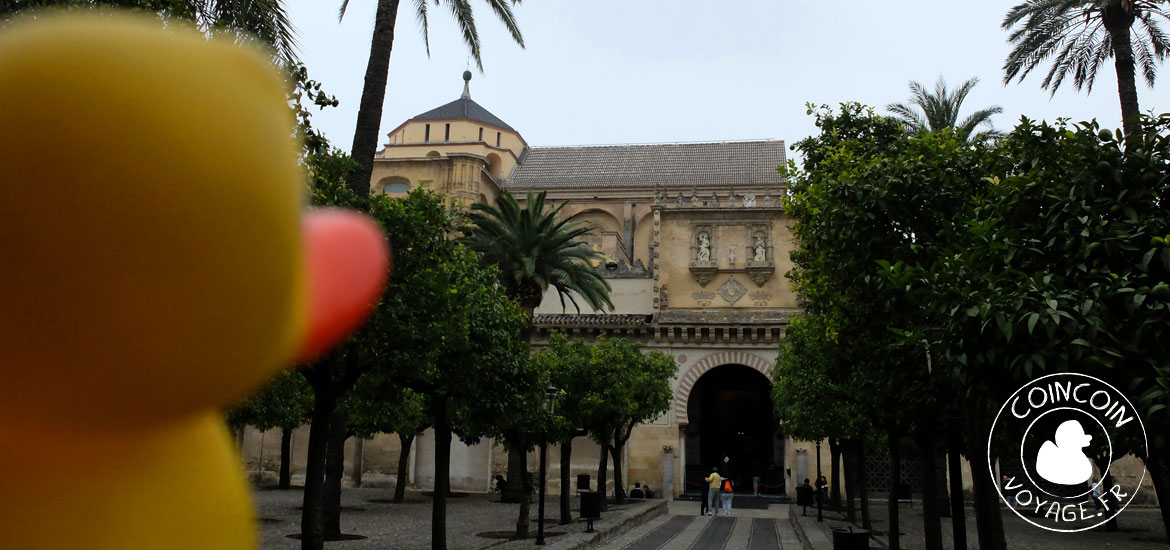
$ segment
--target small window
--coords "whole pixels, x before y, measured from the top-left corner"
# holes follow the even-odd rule
[[[501,132],[497,132],[496,146],[499,147],[501,142]]]
[[[483,139],[484,130],[481,126],[479,129],[479,135],[478,139],[481,143],[482,142],[484,138]]]
[[[450,140],[450,124],[448,123],[446,124],[445,125],[445,135],[444,140],[445,142]]]
[[[409,184],[405,183],[388,183],[383,188],[383,192],[387,194],[393,194],[404,193],[408,192],[410,188]]]
[[[429,142],[430,138],[430,124],[426,124],[425,127],[424,141],[425,141]]]

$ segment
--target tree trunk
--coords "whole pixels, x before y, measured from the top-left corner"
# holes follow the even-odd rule
[[[846,504],[846,518],[848,522],[852,524],[856,523],[857,517],[856,518],[855,488],[857,481],[857,468],[856,464],[857,460],[857,447],[856,442],[849,440],[841,442],[844,449],[844,473]]]
[[[282,433],[281,438],[281,446],[280,469],[278,485],[279,489],[286,490],[290,488],[291,484],[291,443],[292,429],[286,427],[281,429]]]
[[[961,418],[952,415],[948,420],[947,438],[949,455],[948,460],[953,540],[955,550],[967,550],[964,497],[962,483],[961,460]]]
[[[400,441],[400,454],[397,469],[397,476],[393,500],[394,503],[400,503],[404,502],[405,489],[407,484],[409,452],[415,437],[414,435],[406,436],[402,434],[398,434]]]
[[[301,530],[301,550],[322,550],[324,546],[324,538],[322,522],[325,476],[325,461],[331,421],[336,404],[332,395],[327,388],[314,385],[314,409],[311,419],[307,458],[305,488],[303,502]]]
[[[900,550],[900,530],[898,496],[898,490],[901,483],[901,457],[899,445],[899,433],[892,427],[887,430],[888,437],[889,457],[890,462],[889,467],[890,478],[889,482],[888,513],[888,550]]]
[[[1150,473],[1158,501],[1164,528],[1167,533],[1167,542],[1170,542],[1170,465],[1156,448],[1146,462],[1147,469]]]
[[[515,449],[515,445],[508,441],[508,463],[507,482],[501,494],[501,501],[505,503],[517,503],[529,497],[525,490],[525,458],[523,453]]]
[[[625,503],[625,499],[624,482],[622,472],[621,454],[623,445],[619,443],[609,448],[613,459],[613,471],[615,498],[615,503],[621,505]]]
[[[830,506],[835,509],[839,510],[841,506],[840,475],[840,469],[841,447],[839,446],[835,437],[829,437],[828,442],[831,456],[830,463],[831,472],[830,479]]]
[[[378,0],[376,10],[369,57],[364,78],[363,90],[360,102],[351,152],[352,158],[360,165],[347,180],[347,185],[360,196],[369,196],[374,156],[380,135],[380,127],[388,80],[388,72],[393,43],[395,26],[399,0]]]
[[[362,481],[362,477],[364,466],[364,439],[360,438],[355,438],[355,446],[352,459],[352,463],[351,480],[353,487],[357,488],[361,487]]]
[[[323,530],[326,541],[341,540],[340,520],[341,510],[341,484],[344,472],[344,445],[347,438],[346,429],[347,415],[342,408],[334,411],[331,421],[329,438],[326,451],[326,458],[323,512]]]
[[[446,516],[447,500],[450,489],[450,482],[449,478],[451,446],[452,437],[445,404],[440,404],[435,407],[435,424],[434,428],[435,438],[435,479],[431,527],[432,535],[431,550],[446,550]]]
[[[872,531],[872,527],[870,505],[868,495],[868,481],[866,473],[866,447],[864,438],[858,439],[857,474],[860,503],[859,505],[862,517],[862,528]]]
[[[598,491],[601,495],[600,502],[600,507],[602,512],[608,511],[608,499],[606,494],[607,490],[607,485],[608,449],[608,445],[601,445],[600,460],[598,472]]]
[[[970,462],[972,477],[977,529],[980,550],[1006,550],[1007,546],[1003,527],[997,481],[993,479],[989,464],[976,455]],[[977,449],[988,441],[987,429],[985,425],[985,405],[981,397],[967,397],[964,403],[965,409],[964,414],[967,426],[968,440],[972,449]]]
[[[918,458],[921,470],[924,538],[926,550],[942,550],[943,546],[942,538],[940,501],[938,497],[940,485],[938,481],[935,447],[935,423],[928,418],[922,418],[918,423],[916,434],[916,444],[918,448]]]
[[[560,444],[560,484],[561,488],[559,501],[560,507],[559,525],[567,525],[572,523],[570,500],[571,494],[570,486],[571,478],[571,468],[572,438],[570,438]]]
[[[1109,34],[1113,52],[1124,131],[1127,139],[1140,133],[1140,111],[1136,87],[1135,64],[1132,47],[1130,29],[1135,20],[1133,10],[1127,11],[1123,6],[1124,2],[1110,2],[1103,12],[1103,24]]]
[[[519,501],[519,513],[516,525],[516,531],[514,536],[514,540],[521,540],[529,537],[530,523],[530,509],[532,485],[528,482],[527,459],[527,452],[518,452],[522,474],[520,478],[520,485],[523,489],[523,495]],[[520,443],[515,446],[522,448],[528,447],[525,443]]]

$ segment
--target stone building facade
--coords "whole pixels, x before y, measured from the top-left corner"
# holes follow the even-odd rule
[[[471,99],[467,72],[461,97],[406,121],[388,133],[388,142],[376,155],[371,186],[377,193],[400,194],[417,185],[447,193],[463,204],[492,200],[505,189],[522,200],[528,192],[547,192],[551,204],[568,203],[563,211],[594,229],[588,243],[607,257],[598,269],[613,287],[614,312],[563,311],[554,291],[536,311],[534,345],[540,346],[554,330],[591,341],[602,335],[621,336],[673,355],[679,366],[671,411],[635,430],[627,450],[625,478],[676,494],[691,486],[717,463],[749,488],[754,475],[777,492],[792,491],[792,479],[809,475],[805,453],[813,446],[787,440],[774,419],[769,394],[769,375],[788,314],[796,310],[796,299],[783,275],[790,267],[791,231],[779,199],[786,190],[778,168],[786,162],[784,141],[757,141],[573,147],[531,147],[516,130]],[[495,473],[506,474],[506,452],[488,442],[453,451],[452,485],[461,490],[487,490]],[[423,435],[412,454],[411,483],[422,488],[432,484],[433,439]],[[573,473],[596,474],[599,448],[589,441],[574,442]],[[550,480],[559,478],[557,450],[552,448]],[[392,447],[366,441],[363,456],[373,448]]]
[[[539,348],[554,330],[591,342],[603,335],[626,338],[674,356],[678,366],[671,409],[657,419],[635,428],[623,459],[625,481],[647,484],[661,494],[675,495],[694,489],[714,465],[737,480],[739,489],[750,489],[756,476],[767,493],[794,495],[796,485],[817,473],[816,443],[791,440],[775,419],[770,394],[770,375],[789,316],[798,310],[796,297],[784,275],[792,268],[788,253],[795,247],[791,222],[779,203],[787,188],[778,168],[785,164],[785,142],[777,140],[568,147],[530,147],[520,133],[471,99],[467,72],[461,97],[404,122],[390,132],[385,147],[376,154],[371,184],[373,191],[396,195],[418,185],[450,195],[460,203],[491,202],[504,190],[523,200],[527,192],[547,192],[549,201],[594,230],[587,243],[606,256],[597,268],[612,286],[613,312],[563,310],[554,290],[536,311],[533,344]],[[472,446],[452,442],[451,485],[457,491],[490,491],[495,474],[506,475],[507,451],[488,440]],[[386,480],[396,472],[400,447],[396,436],[381,435],[371,440],[347,443],[347,473],[366,472],[365,479]],[[420,490],[434,487],[434,439],[429,432],[418,439],[410,452],[407,484]],[[271,469],[279,456],[279,436],[252,433],[244,453],[249,462]],[[596,475],[600,448],[586,438],[573,441],[572,474]],[[549,458],[549,492],[559,493],[559,450],[553,445]],[[294,434],[294,472],[302,469],[307,427]],[[1116,475],[1140,475],[1140,464],[1126,458]],[[829,475],[829,449],[825,444],[819,454],[825,475]],[[964,465],[964,487],[970,487],[970,470]],[[527,463],[536,470],[535,455]]]

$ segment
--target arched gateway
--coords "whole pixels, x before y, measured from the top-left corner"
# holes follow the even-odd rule
[[[681,379],[676,393],[675,414],[684,445],[686,491],[700,490],[703,478],[709,474],[713,466],[718,466],[725,477],[730,477],[736,484],[737,492],[749,493],[753,492],[753,478],[758,476],[763,485],[783,485],[784,457],[784,439],[779,436],[771,399],[770,364],[757,356],[742,352],[726,352],[710,356],[692,367]]]

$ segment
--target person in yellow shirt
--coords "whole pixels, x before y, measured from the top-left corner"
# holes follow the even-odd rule
[[[713,516],[719,502],[720,486],[723,479],[720,475],[717,467],[715,467],[710,475],[705,480],[708,484],[708,507],[707,516]]]

